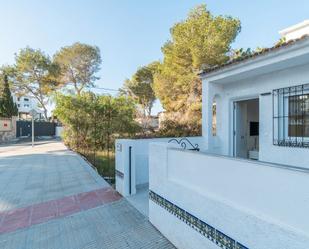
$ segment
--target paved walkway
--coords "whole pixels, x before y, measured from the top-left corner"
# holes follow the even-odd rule
[[[78,155],[68,150],[61,142],[53,141],[49,142],[42,142],[33,148],[28,145],[17,145],[0,148],[0,249],[80,249],[127,248],[174,248],[149,222],[147,218],[139,212],[115,191]]]
[[[127,200],[139,211],[147,217],[149,217],[149,200],[148,196],[149,190],[149,185],[147,184],[148,185],[144,185],[137,188],[136,194],[131,196],[127,197]]]

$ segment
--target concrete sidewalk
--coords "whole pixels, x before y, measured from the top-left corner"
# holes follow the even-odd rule
[[[73,152],[68,150],[61,142],[52,141],[42,143],[33,148],[28,145],[23,146],[17,145],[8,148],[7,152],[2,149],[0,156],[0,211],[8,210],[29,205],[80,193],[89,191],[100,188],[109,186],[102,178],[98,176],[88,164],[79,156]]]
[[[69,150],[61,142],[51,141],[47,143],[43,142],[33,148],[28,145],[19,145],[0,148],[0,249],[35,249],[39,248],[68,249],[125,248],[174,248],[149,222],[147,218],[113,190],[80,156]]]

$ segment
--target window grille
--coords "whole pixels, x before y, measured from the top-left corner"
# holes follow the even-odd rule
[[[274,145],[282,146],[299,147],[309,147],[309,84],[295,86],[273,90],[273,141]]]

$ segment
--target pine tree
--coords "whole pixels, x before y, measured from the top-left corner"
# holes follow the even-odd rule
[[[8,79],[7,75],[4,75],[3,81],[3,85],[1,90],[0,91],[0,117],[3,117],[10,118],[13,116],[17,116],[18,114],[18,109],[16,103],[14,103],[9,86]]]

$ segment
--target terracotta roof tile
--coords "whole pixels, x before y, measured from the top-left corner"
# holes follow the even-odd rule
[[[221,65],[219,65],[202,70],[201,71],[198,75],[202,75],[213,72],[218,71],[229,66],[234,65],[252,58],[255,58],[261,55],[264,55],[270,52],[274,51],[293,45],[298,42],[301,41],[308,39],[309,39],[309,35],[305,35],[300,38],[292,40],[290,40],[281,44],[277,44],[274,46],[269,48],[265,48],[260,51],[246,56],[231,60]]]

